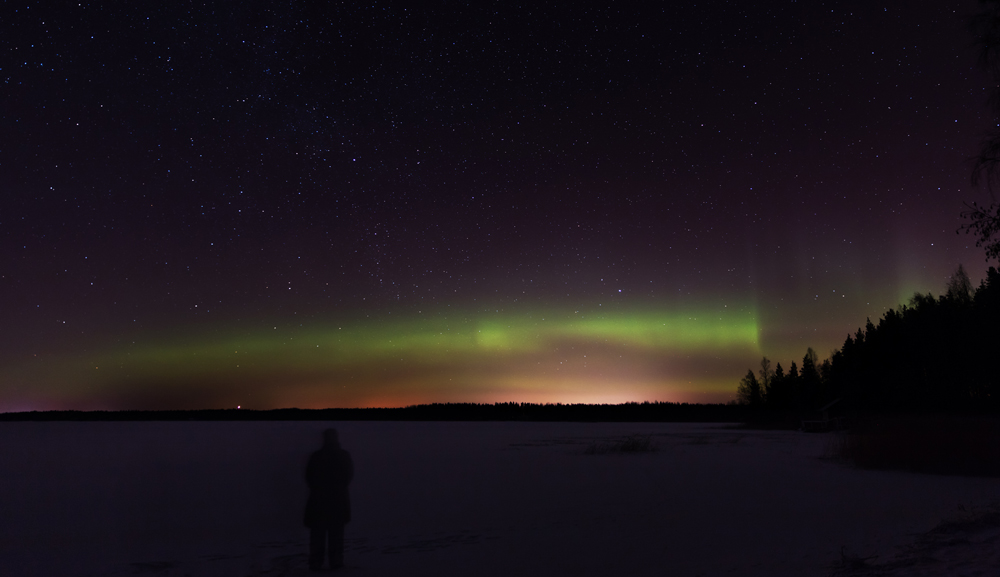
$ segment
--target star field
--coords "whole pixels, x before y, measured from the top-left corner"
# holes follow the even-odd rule
[[[554,2],[484,5],[365,3],[169,3],[162,6],[14,3],[0,25],[0,135],[0,318],[0,408],[228,406],[249,398],[268,406],[515,400],[726,400],[761,354],[786,363],[813,347],[823,357],[859,326],[919,292],[939,292],[960,262],[978,283],[984,253],[958,230],[962,205],[987,194],[969,186],[969,160],[991,121],[967,23],[976,2],[799,2],[787,1],[646,7]],[[503,360],[462,347],[428,367],[375,378],[384,339],[416,337],[461,317],[466,336],[496,320],[534,327],[545,311],[604,319],[599,331],[515,331]],[[283,357],[274,333],[324,335],[346,324],[365,353],[349,359]],[[600,372],[576,365],[571,380],[515,367],[558,360],[565,344],[602,351]],[[220,350],[252,341],[260,361],[254,377],[235,377]],[[121,375],[97,378],[89,367],[124,355],[147,360],[118,363]],[[639,342],[642,323],[658,323],[674,336]],[[687,320],[714,316],[730,324],[692,327]],[[738,341],[694,338],[698,332],[742,335]],[[431,347],[411,349],[402,357],[437,358]],[[212,361],[192,363],[193,346]],[[624,346],[618,365],[607,351]]]

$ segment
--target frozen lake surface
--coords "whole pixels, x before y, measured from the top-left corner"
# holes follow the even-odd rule
[[[321,446],[320,431],[334,425],[357,470],[351,490],[354,521],[346,527],[345,574],[361,576],[557,575],[806,576],[831,574],[842,555],[888,558],[959,510],[985,506],[1000,499],[1000,480],[855,470],[826,457],[833,437],[795,432],[738,430],[726,425],[673,423],[368,422],[31,422],[0,424],[0,574],[18,576],[194,576],[306,575],[307,530],[301,524],[306,492],[302,471],[309,453]],[[650,435],[657,451],[637,454],[586,454],[586,447],[636,433]]]

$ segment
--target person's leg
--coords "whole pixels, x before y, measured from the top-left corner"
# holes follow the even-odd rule
[[[343,566],[343,553],[344,525],[340,524],[335,524],[328,529],[328,540],[330,564],[331,568],[338,568]]]
[[[327,537],[325,528],[317,527],[310,528],[310,541],[309,568],[315,570],[321,569],[323,564],[326,543]]]

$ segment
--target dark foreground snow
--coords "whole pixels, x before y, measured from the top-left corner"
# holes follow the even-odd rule
[[[357,467],[351,495],[355,519],[346,530],[346,576],[571,575],[575,576],[670,575],[808,576],[847,572],[841,560],[854,560],[858,572],[877,561],[891,559],[955,513],[984,507],[1000,499],[1000,480],[854,470],[825,457],[832,438],[828,435],[738,430],[715,424],[334,422]],[[302,476],[306,457],[320,445],[320,430],[332,424],[312,422],[64,423],[0,423],[0,574],[16,576],[204,576],[305,575],[306,529],[300,524],[306,493]],[[585,454],[594,442],[602,448],[631,433],[650,434],[656,452]]]

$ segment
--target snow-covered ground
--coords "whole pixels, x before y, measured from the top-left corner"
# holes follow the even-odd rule
[[[738,430],[719,424],[333,422],[355,462],[356,476],[351,488],[354,520],[346,530],[346,574],[359,576],[572,575],[686,575],[795,576],[830,575],[842,559],[887,561],[946,519],[999,501],[1000,480],[855,470],[826,457],[832,436],[788,432]],[[302,471],[308,454],[320,445],[320,432],[329,422],[51,423],[0,423],[0,574],[45,576],[184,575],[189,576],[305,575],[307,530],[300,524],[306,494]],[[634,433],[651,434],[656,452],[586,454],[586,447]]]

